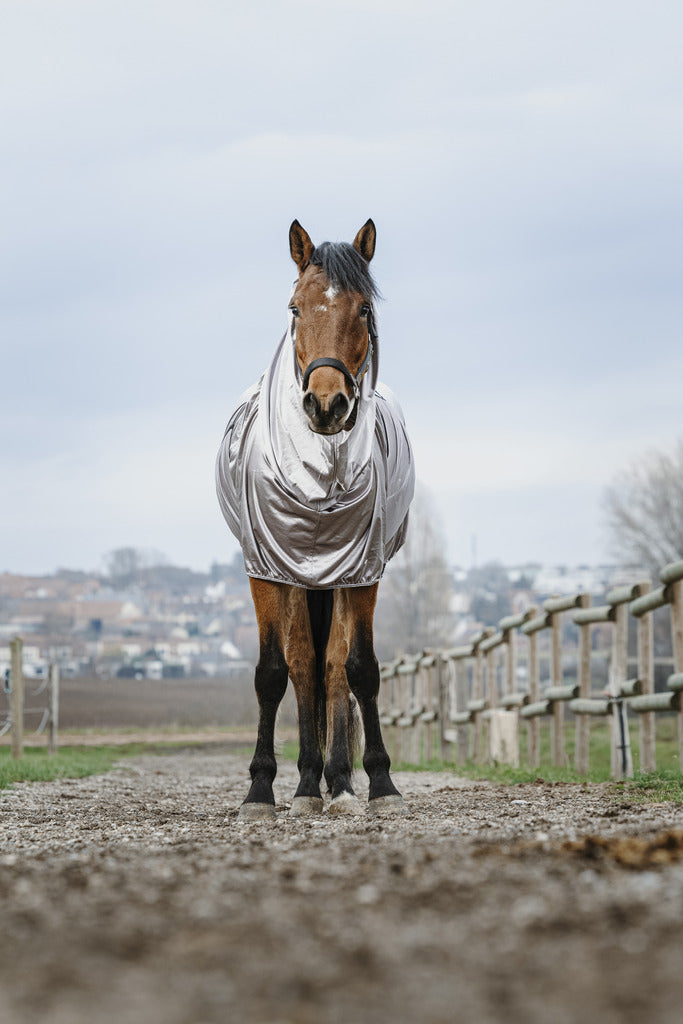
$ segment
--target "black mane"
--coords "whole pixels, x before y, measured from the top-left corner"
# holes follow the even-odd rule
[[[330,285],[342,291],[354,291],[360,293],[364,299],[371,303],[381,296],[370,272],[368,264],[350,243],[343,242],[323,242],[312,251],[309,263],[321,267]]]

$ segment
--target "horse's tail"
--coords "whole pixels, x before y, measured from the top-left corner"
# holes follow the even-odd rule
[[[364,740],[364,736],[358,703],[354,696],[350,693],[349,702],[348,735],[348,751],[352,772],[354,766],[354,762],[359,759],[363,751]]]
[[[334,602],[334,590],[307,590],[307,601],[315,654],[315,686],[314,709],[316,733],[321,751],[325,753],[327,737],[327,717],[325,680],[326,650],[330,633]],[[362,730],[356,699],[350,694],[348,726],[348,742],[349,756],[352,766],[362,747]]]

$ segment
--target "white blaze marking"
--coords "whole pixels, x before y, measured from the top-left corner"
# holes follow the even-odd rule
[[[314,307],[314,311],[327,312],[327,306],[323,304]]]
[[[326,298],[330,299],[334,299],[337,293],[338,293],[338,289],[332,285],[330,285],[324,294],[325,294]]]

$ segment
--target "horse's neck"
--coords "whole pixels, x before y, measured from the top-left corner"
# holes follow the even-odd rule
[[[295,492],[301,500],[314,503],[334,501],[350,489],[359,475],[370,470],[375,420],[375,398],[369,386],[362,395],[356,422],[352,429],[332,436],[320,435],[310,430],[303,408],[301,386],[297,376],[291,338],[287,335],[277,350],[263,381],[259,412],[261,443],[269,454],[269,460],[284,487]]]

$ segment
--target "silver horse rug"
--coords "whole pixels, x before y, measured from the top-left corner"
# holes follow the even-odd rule
[[[216,462],[217,495],[223,515],[241,546],[248,576],[313,589],[362,586],[378,582],[388,561],[404,543],[415,480],[413,455],[400,406],[391,391],[377,381],[378,355],[376,344],[370,368],[362,380],[356,423],[350,430],[324,436],[310,430],[302,405],[302,382],[290,325],[266,371],[259,381],[245,392],[225,431]]]

